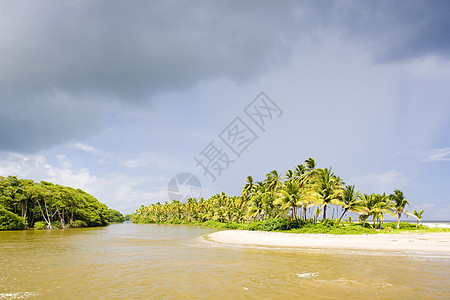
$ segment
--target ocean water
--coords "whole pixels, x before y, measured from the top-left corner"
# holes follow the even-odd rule
[[[22,231],[0,232],[0,299],[234,299],[238,298],[251,299],[323,298],[328,299],[406,299],[419,298],[448,299],[450,295],[450,256],[431,255],[424,253],[409,254],[387,252],[314,250],[284,249],[229,246],[212,243],[204,240],[202,236],[217,230],[193,226],[169,225],[143,225],[124,223],[97,228],[45,231]]]

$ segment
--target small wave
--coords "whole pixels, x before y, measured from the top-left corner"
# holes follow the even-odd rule
[[[296,273],[297,277],[302,278],[307,278],[316,277],[318,276],[317,273]]]
[[[358,281],[354,280],[347,279],[343,278],[339,278],[341,279],[337,279],[334,281],[338,282],[349,283],[357,285],[361,284]]]
[[[39,293],[27,292],[18,292],[16,293],[0,293],[0,299],[23,299],[28,297],[37,296],[38,294]]]

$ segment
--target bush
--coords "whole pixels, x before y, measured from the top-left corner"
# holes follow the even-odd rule
[[[238,229],[239,227],[240,226],[236,223],[225,223],[224,226],[224,228],[231,229]]]
[[[44,221],[39,221],[34,224],[34,229],[39,230],[45,230],[47,227],[47,223]]]
[[[204,221],[203,225],[208,227],[217,228],[223,228],[223,224],[218,221],[214,220],[209,220],[205,222]]]
[[[263,221],[259,221],[248,224],[247,229],[253,231],[284,231],[294,229],[301,228],[310,224],[310,222],[306,222],[302,220],[296,219],[289,220],[289,218],[272,218]]]
[[[330,219],[326,219],[326,220],[322,222],[322,224],[328,227],[337,227],[338,224],[337,221]]]
[[[274,219],[269,219],[262,222],[261,222],[260,226],[260,230],[265,231],[276,231],[287,230],[290,224],[289,219],[285,218],[272,218]]]
[[[21,217],[9,211],[4,208],[0,207],[0,230],[20,230],[25,228],[26,224],[24,218]]]
[[[70,222],[68,227],[71,228],[78,228],[87,227],[87,225],[84,221],[80,220],[75,220]]]
[[[125,217],[118,211],[113,209],[108,209],[109,217],[109,221],[115,223],[120,223],[125,221]]]
[[[400,228],[398,229],[405,230],[416,230],[416,226],[415,222],[413,225],[412,223],[400,222]],[[395,222],[387,222],[382,224],[382,227],[385,228],[389,227],[397,229],[397,223]]]
[[[51,223],[52,227],[52,228],[57,229],[61,229],[62,227],[62,225],[60,221],[55,221]]]
[[[247,230],[254,231],[260,231],[262,227],[261,228],[261,223],[263,222],[258,221],[260,222],[253,222],[248,224],[247,229]]]

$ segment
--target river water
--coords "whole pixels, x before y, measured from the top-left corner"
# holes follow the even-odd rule
[[[346,251],[283,249],[227,246],[208,242],[199,237],[217,230],[193,226],[169,225],[142,225],[126,223],[99,228],[41,231],[36,230],[0,232],[0,299],[215,299],[251,298],[256,299],[318,298],[333,299],[373,299],[450,298],[450,260],[448,256],[418,254],[413,256],[396,253],[384,253]]]

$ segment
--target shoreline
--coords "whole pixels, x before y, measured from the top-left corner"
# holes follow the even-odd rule
[[[431,222],[426,222],[420,223],[424,226],[432,228],[450,228],[450,223],[448,222],[444,223],[440,222],[435,222],[429,221]]]
[[[280,247],[308,249],[358,250],[381,251],[393,251],[422,252],[446,254],[450,255],[450,233],[415,233],[393,234],[350,235],[316,234],[303,234],[276,232],[250,231],[242,230],[226,230],[212,233],[204,236],[204,240],[220,244],[239,246],[249,246]]]

